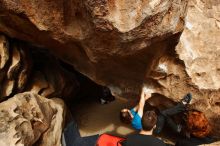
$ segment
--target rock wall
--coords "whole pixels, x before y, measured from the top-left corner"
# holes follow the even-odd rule
[[[0,59],[1,66],[0,71],[0,83],[1,87],[0,94],[0,102],[18,93],[28,91],[32,91],[32,93],[36,93],[48,98],[57,97],[63,98],[67,100],[75,96],[79,88],[79,84],[74,74],[65,70],[60,64],[57,58],[53,57],[50,52],[45,49],[39,48],[32,46],[27,43],[13,39],[11,39],[3,35],[0,35],[0,52],[1,50]]]
[[[170,46],[171,42],[176,43],[179,37],[178,33],[182,31],[184,27],[184,18],[186,14],[187,0],[152,0],[148,1],[136,0],[127,1],[121,0],[117,1],[113,0],[87,0],[83,1],[79,0],[63,1],[65,0],[45,1],[44,0],[25,2],[27,1],[5,0],[0,0],[0,31],[10,36],[50,48],[52,52],[67,62],[73,65],[79,71],[88,76],[96,82],[107,85],[119,95],[125,95],[126,91],[129,94],[135,93],[139,90],[145,76],[149,72],[153,62],[163,54],[166,49],[171,49],[175,45]],[[133,88],[131,92],[126,89],[129,87]]]
[[[190,1],[188,10],[186,18],[186,26],[180,38],[180,41],[176,49],[176,53],[177,52],[180,59],[183,60],[185,67],[185,71],[190,78],[191,82],[194,87],[194,93],[197,97],[195,101],[194,106],[200,110],[207,113],[206,114],[210,119],[210,120],[213,125],[213,132],[218,138],[220,134],[219,120],[220,116],[219,117],[220,107],[219,103],[220,97],[220,59],[219,61],[220,53],[220,1],[215,0],[211,1],[193,0]]]
[[[62,100],[53,98],[54,99],[47,99],[43,97],[33,93],[29,92],[18,94],[4,102],[0,103],[0,146],[30,146],[36,144],[40,146],[61,146],[61,136],[65,118],[65,109],[64,104]]]
[[[181,60],[183,60],[186,67],[186,72],[191,78],[193,83],[198,86],[199,89],[203,89],[218,90],[220,87],[220,28],[220,1],[194,1],[189,2],[189,6],[188,13],[186,19],[186,26],[181,36],[179,45],[177,47],[177,52]]]

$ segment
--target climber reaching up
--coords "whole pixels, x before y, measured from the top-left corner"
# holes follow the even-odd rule
[[[123,123],[130,124],[131,122],[132,127],[137,130],[141,130],[142,128],[141,119],[143,115],[145,103],[147,99],[148,100],[151,96],[151,93],[154,91],[147,89],[145,86],[142,90],[141,95],[139,102],[134,108],[130,109],[125,108],[120,111],[120,119]]]
[[[179,102],[174,106],[170,108],[164,110],[157,113],[158,114],[157,127],[153,132],[157,134],[160,133],[164,126],[165,122],[176,132],[181,131],[181,125],[176,125],[170,117],[171,116],[186,111],[186,107],[190,102],[192,98],[192,95],[189,93],[185,95],[180,102]],[[154,91],[144,88],[143,87],[139,103],[133,108],[129,110],[130,109],[122,109],[120,112],[120,119],[123,123],[130,124],[131,122],[132,127],[137,130],[141,130],[142,129],[141,122],[141,118],[143,114],[145,103],[151,96],[151,93]]]

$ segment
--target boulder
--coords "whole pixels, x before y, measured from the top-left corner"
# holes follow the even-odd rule
[[[8,62],[9,56],[9,48],[8,50],[9,44],[6,37],[4,35],[0,35],[0,50],[1,60],[0,69],[3,69],[6,64],[7,60]]]
[[[32,63],[33,65],[32,61],[30,51],[27,47],[22,47],[20,48],[21,60],[21,64],[22,68],[19,74],[17,74],[17,92],[21,92],[24,91],[25,88],[29,78],[30,78],[30,76],[32,68]]]
[[[61,146],[61,138],[62,130],[64,125],[65,109],[63,101],[60,99],[52,98],[54,99],[46,99],[46,98],[30,92],[26,92],[24,93],[18,94],[11,98],[6,101],[0,103],[0,146],[28,146],[36,144],[40,146]]]
[[[18,40],[9,38],[4,35],[0,35],[0,45],[1,55],[0,61],[1,65],[0,72],[0,102],[18,93],[27,91],[31,91],[34,93],[39,94],[47,98],[58,97],[66,99],[74,97],[78,91],[79,85],[74,73],[68,71],[63,68],[60,64],[59,60],[55,57],[46,49],[38,48],[27,43],[28,42],[23,42]]]
[[[187,73],[191,78],[192,82],[200,89],[205,89],[216,90],[220,89],[220,40],[219,42],[220,36],[220,2],[214,1],[204,1],[200,0],[198,1],[194,0],[189,3],[189,7],[188,12],[186,18],[186,23],[185,28],[180,38],[180,42],[178,45],[176,50],[179,55],[179,58],[184,61],[185,69]]]
[[[108,85],[115,94],[120,95],[137,94],[142,84],[146,74],[148,74],[151,69],[152,64],[167,50],[174,50],[174,46],[178,43],[179,33],[184,29],[184,20],[187,8],[187,0],[149,0],[151,1],[133,0],[128,1],[120,0],[73,0],[69,1],[61,0],[47,1],[43,0],[26,2],[27,1],[5,0],[0,0],[0,31],[12,37],[31,42],[38,45],[47,47],[57,56],[63,60],[73,65],[75,69],[88,76],[96,82],[104,85]]]

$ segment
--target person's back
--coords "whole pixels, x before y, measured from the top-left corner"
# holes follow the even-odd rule
[[[123,142],[122,146],[166,146],[164,142],[161,140],[152,136],[152,135],[135,134],[134,134],[133,135],[129,135],[127,138],[127,140]]]

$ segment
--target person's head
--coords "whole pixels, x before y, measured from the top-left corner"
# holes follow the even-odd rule
[[[146,131],[149,131],[156,127],[157,117],[156,113],[154,112],[156,111],[147,111],[143,114],[142,118],[141,123],[142,121],[142,129]]]
[[[130,110],[125,108],[126,109],[122,109],[120,112],[120,118],[121,122],[128,124],[130,124],[133,118],[131,112],[130,114]]]
[[[207,119],[203,113],[199,111],[189,111],[188,114],[186,122],[188,131],[194,136],[199,138],[203,138],[209,135],[211,131],[211,127]]]

